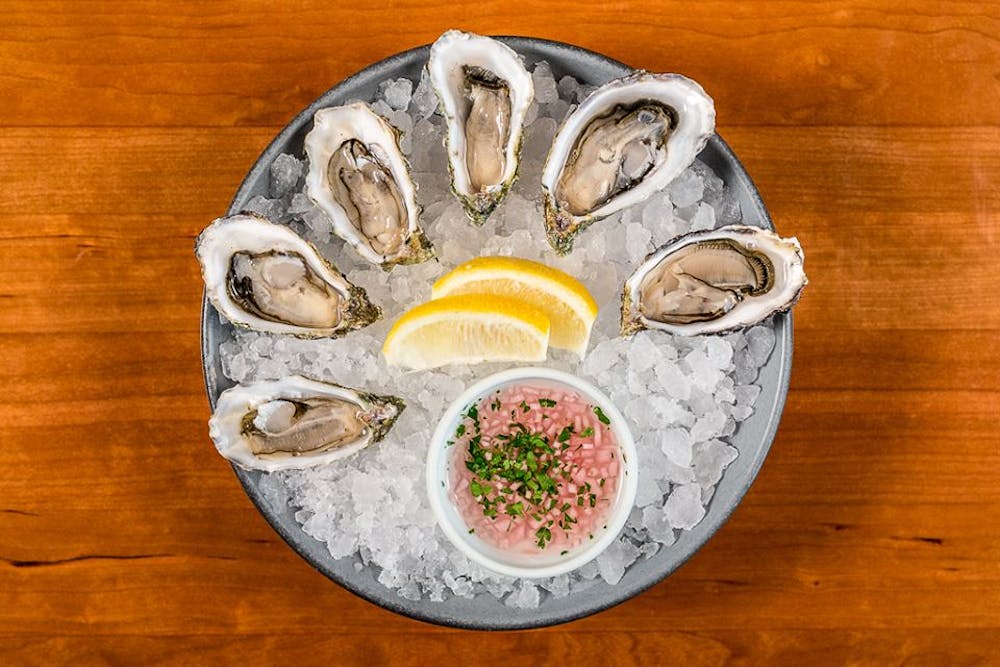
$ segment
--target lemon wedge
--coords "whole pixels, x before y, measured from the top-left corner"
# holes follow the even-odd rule
[[[412,308],[399,318],[388,333],[382,349],[388,364],[421,370],[449,364],[491,361],[541,361],[545,359],[549,341],[550,325],[545,313],[520,300],[489,294],[453,296],[430,301]]]
[[[598,305],[583,284],[568,274],[540,263],[520,258],[488,256],[474,259],[459,266],[439,279],[432,287],[432,299],[462,294],[493,294],[519,300],[540,310],[547,315],[551,323],[550,346],[574,352],[582,358],[586,350],[592,326],[598,311]]]

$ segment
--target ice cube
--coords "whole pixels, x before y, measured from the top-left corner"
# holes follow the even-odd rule
[[[437,109],[438,105],[438,98],[432,87],[429,75],[425,67],[416,88],[411,97],[409,104],[409,112],[419,119],[426,119],[433,115]]]
[[[402,110],[406,109],[410,102],[413,91],[413,82],[409,79],[403,78],[387,81],[380,86],[380,93],[388,105],[394,109],[398,110]]]
[[[627,351],[627,357],[630,370],[638,373],[642,373],[653,368],[657,363],[660,358],[660,353],[659,349],[652,339],[651,332],[643,331],[635,335]]]
[[[700,176],[693,169],[687,169],[678,176],[670,185],[668,189],[671,199],[676,207],[681,208],[688,207],[700,201],[704,190],[704,185]]]
[[[560,98],[572,103],[580,101],[579,95],[580,89],[580,85],[574,77],[567,75],[559,80],[557,87]]]
[[[639,264],[651,249],[650,242],[652,235],[648,230],[638,223],[632,223],[627,226],[625,232],[626,240],[625,244],[629,262],[632,264]]]
[[[696,444],[694,448],[693,464],[696,481],[704,488],[715,484],[721,479],[724,469],[739,456],[736,449],[719,440],[711,440],[707,442]]]
[[[663,453],[676,465],[685,467],[690,466],[692,458],[693,448],[693,440],[691,435],[686,428],[678,427],[674,427],[663,430],[661,437],[661,448]]]
[[[701,487],[697,484],[685,484],[677,487],[671,491],[664,506],[664,514],[667,521],[673,528],[690,529],[697,525],[705,515],[705,509],[701,503]]]
[[[243,211],[258,214],[273,222],[282,222],[287,210],[286,204],[280,199],[270,199],[263,196],[259,195],[254,197],[244,206]]]
[[[649,537],[658,542],[667,545],[672,544],[675,540],[673,529],[666,517],[663,508],[659,506],[650,506],[643,509],[642,518],[642,525],[647,529]]]
[[[702,202],[698,207],[690,221],[691,225],[691,231],[701,231],[713,229],[716,221],[715,216],[715,209],[707,203]]]
[[[570,104],[560,98],[549,104],[545,114],[552,118],[558,122],[561,122],[568,114],[570,110]]]
[[[510,607],[524,609],[530,609],[535,608],[539,605],[540,595],[537,586],[525,580],[522,580],[519,588],[517,589],[506,599],[505,604]]]
[[[707,336],[705,350],[707,360],[712,367],[722,370],[727,369],[732,361],[733,349],[731,345],[725,338],[717,336]]]
[[[283,153],[275,158],[270,167],[269,194],[274,198],[282,198],[292,192],[303,174],[304,163],[292,155]]]
[[[618,583],[624,575],[626,567],[636,560],[639,554],[638,549],[628,541],[618,540],[611,544],[608,548],[597,557],[596,561],[601,577],[609,584],[613,585]]]
[[[534,90],[534,99],[540,104],[550,104],[558,100],[558,94],[557,85],[552,73],[551,68],[546,61],[539,61],[536,65],[532,74]]]
[[[764,365],[770,356],[775,343],[775,335],[772,327],[765,325],[760,325],[752,328],[746,334],[748,341],[748,347],[750,355],[750,362],[758,367]]]

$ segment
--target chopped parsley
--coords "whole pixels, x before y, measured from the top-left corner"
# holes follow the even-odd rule
[[[593,410],[597,417],[600,422],[606,425],[610,424],[610,420],[599,406],[594,406]]]
[[[592,492],[590,482],[583,482],[567,499],[563,484],[570,484],[578,467],[571,455],[564,461],[561,454],[568,450],[577,451],[583,444],[570,445],[570,441],[577,432],[572,422],[554,430],[552,424],[542,430],[539,421],[553,418],[543,412],[527,418],[522,416],[531,412],[532,405],[522,399],[513,410],[508,406],[510,418],[502,433],[483,432],[479,419],[481,408],[499,412],[504,406],[502,395],[498,392],[479,403],[467,406],[462,423],[456,427],[454,442],[460,442],[466,452],[464,466],[472,475],[468,488],[483,516],[507,526],[508,531],[518,522],[533,519],[535,523],[534,542],[540,550],[546,548],[553,540],[553,530],[559,530],[568,535],[579,521],[577,512],[586,512],[598,505],[598,495]],[[551,408],[557,405],[556,399],[542,397],[537,399],[538,408]],[[594,411],[601,423],[608,424],[609,420],[597,406]],[[582,437],[593,437],[594,429],[588,426],[578,434]],[[496,418],[491,416],[491,423],[496,424]]]

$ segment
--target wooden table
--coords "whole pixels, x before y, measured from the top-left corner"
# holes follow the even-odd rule
[[[1000,661],[1000,138],[1000,12],[994,3],[907,1],[877,3],[749,2],[506,3],[458,0],[446,3],[226,2],[56,2],[4,0],[0,30],[0,286],[3,394],[0,408],[0,664],[112,663],[490,664],[490,657],[572,665],[597,655],[623,665],[838,664],[977,665]],[[435,627],[393,615],[338,588],[303,562],[260,518],[208,439],[199,353],[200,275],[191,249],[197,232],[225,209],[242,176],[277,131],[301,108],[343,77],[394,52],[432,41],[447,27],[565,40],[646,69],[684,72],[702,82],[716,100],[719,127],[757,182],[780,230],[803,240],[811,283],[797,309],[793,381],[780,431],[758,480],[729,522],[685,567],[648,592],[603,614],[544,631],[486,634]]]

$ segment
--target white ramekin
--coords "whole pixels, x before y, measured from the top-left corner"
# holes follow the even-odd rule
[[[539,367],[527,367],[507,370],[488,377],[470,387],[448,407],[434,432],[427,459],[426,478],[428,495],[438,523],[451,542],[470,559],[495,572],[506,575],[530,578],[548,577],[566,573],[592,560],[615,540],[624,526],[634,504],[637,489],[638,467],[634,441],[623,416],[606,395],[588,382],[567,373]],[[618,488],[604,527],[595,532],[594,537],[564,554],[544,553],[537,555],[515,554],[494,547],[468,531],[467,525],[450,498],[450,460],[455,448],[447,445],[469,406],[495,391],[511,385],[526,383],[564,387],[575,391],[603,411],[610,421],[610,426],[620,448],[622,465]]]

